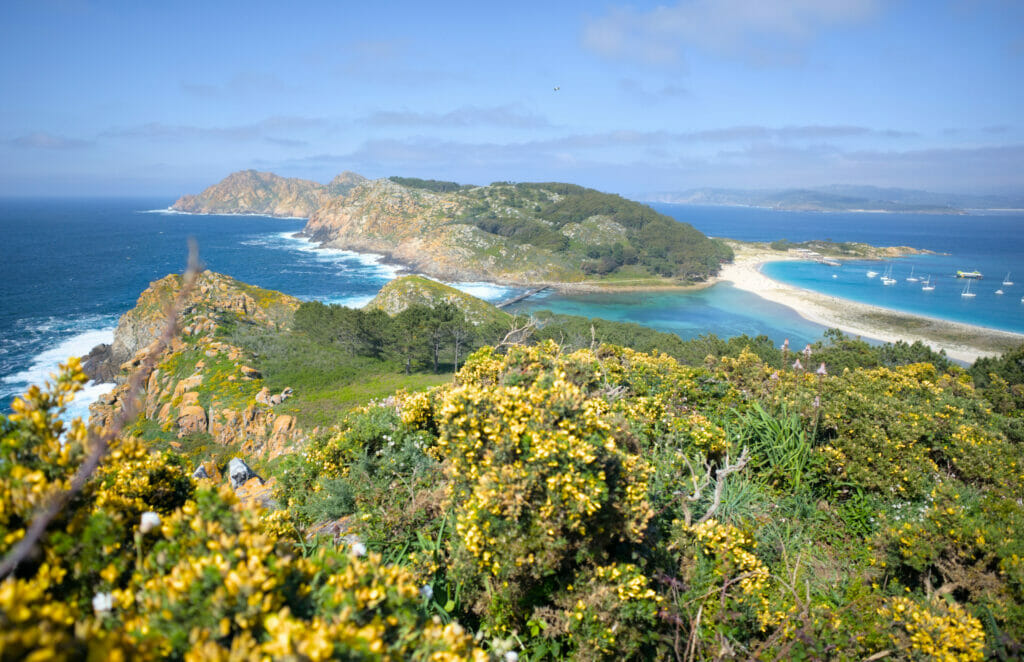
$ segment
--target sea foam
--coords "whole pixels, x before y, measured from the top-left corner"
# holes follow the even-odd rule
[[[2,380],[2,396],[7,397],[20,395],[32,384],[41,385],[57,373],[59,364],[66,362],[70,357],[87,355],[96,345],[113,343],[114,325],[104,328],[87,330],[67,338],[35,355],[28,367],[18,372],[5,376]],[[68,406],[64,419],[69,420],[77,416],[88,417],[88,406],[100,395],[112,389],[113,384],[90,384],[77,394],[72,403]]]
[[[509,287],[487,282],[446,282],[445,284],[457,289],[463,292],[492,303],[501,301],[510,297],[522,290],[519,288]]]

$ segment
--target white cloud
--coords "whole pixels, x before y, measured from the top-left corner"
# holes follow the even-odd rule
[[[37,149],[58,150],[78,149],[91,146],[93,143],[90,141],[75,139],[53,134],[43,131],[37,131],[6,141],[9,145],[21,148]]]
[[[542,128],[550,126],[548,120],[542,116],[523,111],[513,106],[506,105],[486,108],[467,106],[444,113],[416,112],[412,111],[377,111],[361,119],[362,123],[377,126],[464,127],[483,125],[498,126],[513,128]]]
[[[824,29],[861,22],[875,16],[883,0],[685,0],[673,6],[662,6],[643,12],[626,7],[612,9],[607,15],[589,20],[583,30],[583,46],[604,56],[617,59],[632,59],[654,64],[682,64],[685,49],[693,48],[729,57],[737,57],[762,65],[790,63],[799,58],[799,49]]]

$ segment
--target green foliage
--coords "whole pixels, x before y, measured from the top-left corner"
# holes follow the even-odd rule
[[[585,273],[602,276],[619,272],[624,266],[637,265],[648,278],[652,275],[688,281],[703,280],[717,271],[721,262],[732,259],[732,250],[722,242],[710,239],[691,226],[661,214],[647,206],[621,197],[569,184],[551,183],[510,184],[497,183],[489,187],[464,192],[468,204],[459,222],[472,224],[486,232],[557,253],[572,251]],[[573,246],[562,230],[568,225],[596,217],[607,219],[625,229],[625,237],[597,244]]]
[[[180,459],[150,450],[173,441],[149,425],[132,429],[144,439],[116,439],[112,457],[47,531],[37,553],[0,584],[0,658],[50,655],[196,659],[246,658],[467,657],[500,659],[510,650],[527,659],[885,659],[1018,659],[1024,652],[1024,507],[1024,458],[1014,425],[1020,412],[996,397],[1011,388],[1012,358],[986,366],[989,383],[977,390],[968,374],[913,346],[872,347],[833,332],[811,348],[811,366],[827,362],[826,375],[799,369],[766,338],[678,338],[599,321],[544,315],[530,346],[478,350],[452,379],[423,374],[403,376],[396,318],[381,318],[385,340],[378,358],[360,338],[360,313],[309,304],[290,332],[258,334],[240,325],[230,332],[256,351],[268,385],[281,376],[303,380],[334,425],[315,434],[301,453],[276,459],[277,501],[287,509],[270,513],[239,506],[230,491],[193,483]],[[84,427],[59,424],[56,412],[83,377],[72,372],[47,391],[34,390],[0,421],[0,554],[10,548],[49,493],[64,486],[87,450]],[[418,387],[434,379],[442,386],[342,412],[341,389],[390,389],[407,379]],[[433,368],[430,325],[455,317],[450,305],[416,309],[404,323],[425,326],[413,368]],[[139,516],[148,510],[161,514],[160,529],[139,536]],[[649,354],[600,342],[620,338],[679,356]],[[98,592],[111,594],[112,610],[96,614],[91,603]],[[365,558],[350,553],[356,536],[373,552]]]
[[[456,191],[466,188],[474,188],[468,185],[464,186],[455,182],[429,179],[393,176],[388,178],[396,183],[406,187],[422,189],[437,193],[442,193]]]
[[[739,444],[749,448],[752,458],[751,465],[758,477],[783,492],[804,490],[820,478],[818,474],[820,459],[813,449],[800,416],[789,413],[784,406],[778,415],[769,414],[758,402],[741,416],[735,425]]]

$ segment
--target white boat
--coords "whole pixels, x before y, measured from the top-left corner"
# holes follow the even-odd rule
[[[835,279],[839,277],[836,274],[832,274],[832,278]]]
[[[866,272],[867,277],[870,278],[874,278],[878,276],[878,272],[870,270]]]
[[[895,285],[897,281],[891,277],[891,271],[893,267],[889,266],[883,275],[881,280],[884,286],[888,286]]]
[[[922,287],[922,291],[934,291],[935,287],[932,283],[930,279],[930,274],[925,280]]]
[[[968,280],[964,289],[961,294],[962,297],[972,298],[976,296],[976,294],[970,292],[970,280]]]
[[[1011,286],[1015,283],[1009,279],[1010,277],[1010,272],[1008,272],[1003,282],[1002,281],[1002,285],[1007,286]]]
[[[1004,293],[1005,292],[1001,289],[997,289],[994,293],[996,295],[1003,295]]]
[[[914,274],[914,267],[912,266],[911,274],[905,280],[908,282],[918,282],[919,278],[915,277]]]

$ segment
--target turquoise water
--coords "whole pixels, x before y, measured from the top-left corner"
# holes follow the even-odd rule
[[[188,237],[196,238],[207,267],[257,285],[305,298],[360,306],[400,270],[377,257],[315,247],[312,243],[291,236],[305,225],[303,220],[247,216],[198,216],[148,212],[166,208],[170,200],[110,199],[66,200],[0,199],[0,228],[6,239],[5,259],[0,264],[0,410],[30,383],[40,383],[68,356],[85,354],[96,344],[110,341],[118,317],[131,308],[148,283],[183,268]],[[659,210],[691,223],[708,234],[754,240],[825,238],[909,245],[954,253],[950,257],[924,256],[892,261],[898,284],[891,289],[863,276],[868,264],[850,263],[836,270],[808,263],[778,263],[765,267],[770,276],[842,297],[940,317],[1024,332],[1024,263],[1024,216],[935,216],[789,213],[755,209],[658,205]],[[806,321],[790,310],[723,284],[696,292],[574,296],[548,294],[521,303],[517,310],[548,309],[564,313],[635,322],[688,338],[711,332],[724,337],[766,334],[777,342],[806,343],[819,338],[824,328]],[[950,275],[955,268],[982,270],[986,275],[973,300],[964,300]],[[517,290],[485,283],[459,283],[457,287],[491,301],[501,300]],[[903,280],[911,267],[938,280],[936,292],[926,296]],[[999,298],[992,292],[1008,270],[1021,280]],[[76,413],[84,413],[88,399],[110,388],[100,384],[80,399]]]
[[[1024,334],[1024,214],[1018,212],[993,212],[950,215],[787,212],[756,208],[654,205],[657,210],[692,224],[706,234],[753,241],[826,239],[836,241],[855,241],[887,246],[907,246],[939,252],[946,255],[917,255],[881,262],[877,261],[849,262],[836,269],[810,262],[776,262],[763,266],[764,275],[790,284],[835,296],[906,312],[1016,332]],[[983,280],[970,283],[974,298],[960,297],[966,283],[955,278],[956,270],[983,272]],[[879,278],[868,279],[868,269],[881,273],[891,266],[896,285],[884,287]],[[922,291],[920,282],[907,282],[912,267],[916,278],[931,275],[937,289],[931,292]],[[1011,275],[1012,286],[1001,285],[1008,271]],[[996,289],[1004,289],[1004,295],[995,294]]]
[[[559,313],[637,323],[689,339],[711,332],[725,338],[745,334],[753,336],[764,334],[780,343],[788,337],[793,345],[809,343],[820,338],[825,327],[807,321],[788,308],[737,289],[725,282],[706,289],[686,293],[672,292],[579,295],[548,294],[535,297],[511,309],[517,312],[546,309]]]

